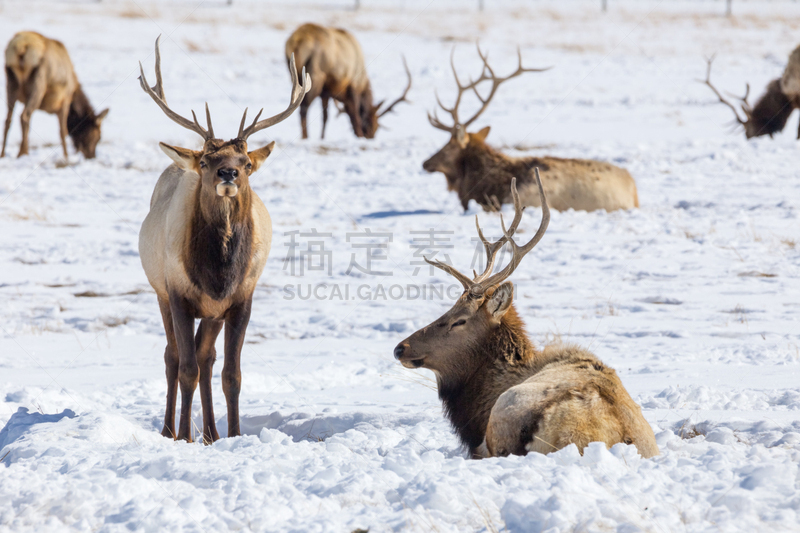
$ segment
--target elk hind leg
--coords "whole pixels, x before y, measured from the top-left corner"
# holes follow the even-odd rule
[[[324,92],[321,96],[322,110],[322,128],[321,139],[325,139],[325,133],[326,125],[328,118],[328,108],[330,96]]]
[[[33,79],[31,92],[23,110],[20,119],[22,131],[22,140],[18,157],[29,153],[29,128],[31,116],[35,110],[39,109],[46,93],[47,86],[47,82],[43,74],[40,74],[40,70],[38,67],[30,74]]]

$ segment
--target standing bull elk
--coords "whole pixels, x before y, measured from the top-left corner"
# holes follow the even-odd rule
[[[201,127],[192,111],[193,121],[183,117],[168,108],[162,84],[159,44],[156,40],[156,86],[149,87],[140,63],[142,88],[171,120],[201,136],[205,144],[200,152],[159,143],[161,148],[174,162],[160,176],[151,199],[150,210],[140,230],[139,251],[145,272],[156,293],[167,337],[165,357],[168,390],[163,436],[191,441],[191,414],[192,398],[199,381],[203,418],[203,440],[208,443],[218,439],[213,410],[211,387],[212,368],[216,358],[215,341],[224,324],[225,340],[222,385],[227,404],[228,436],[240,435],[238,400],[241,383],[240,355],[251,310],[253,293],[270,251],[272,233],[269,213],[249,184],[249,179],[273,150],[275,142],[253,151],[247,151],[247,140],[252,134],[286,120],[299,105],[312,83],[302,72],[303,84],[293,74],[290,104],[286,110],[272,117],[259,121],[260,111],[250,126],[245,129],[246,109],[243,115],[237,137],[227,142],[215,137],[207,104],[206,109],[207,129]],[[175,413],[178,385],[181,392],[180,426],[175,434]],[[201,320],[195,337],[195,319]]]
[[[311,77],[312,87],[300,106],[300,114],[303,140],[308,138],[307,125],[307,112],[310,105],[317,96],[321,98],[323,114],[322,125],[323,140],[328,116],[328,103],[331,98],[343,104],[345,113],[349,116],[356,137],[373,138],[379,126],[379,118],[388,113],[400,102],[407,101],[406,97],[411,85],[411,75],[407,65],[403,60],[408,79],[408,83],[402,95],[381,111],[383,100],[374,105],[370,82],[367,76],[362,49],[353,35],[343,29],[327,28],[314,24],[303,24],[288,39],[285,46],[287,64],[293,53],[297,60],[297,68],[305,68]]]
[[[452,308],[438,319],[401,342],[394,350],[394,356],[407,368],[426,368],[434,371],[445,412],[462,443],[473,457],[524,455],[531,451],[547,453],[575,443],[581,452],[590,442],[601,441],[609,447],[617,443],[635,444],[642,457],[651,457],[659,453],[653,432],[613,369],[606,366],[591,353],[578,347],[550,346],[539,352],[533,345],[513,304],[513,284],[507,281],[524,257],[543,237],[549,222],[549,211],[542,183],[535,168],[535,179],[542,208],[542,220],[537,232],[527,244],[519,246],[514,239],[524,208],[513,179],[510,187],[516,214],[508,231],[502,223],[504,236],[495,243],[486,240],[476,220],[477,232],[485,247],[487,262],[485,271],[472,279],[446,264],[436,261],[427,261],[455,277],[464,286],[464,292]],[[511,247],[512,257],[508,265],[497,273],[492,273],[497,254],[507,242]]]
[[[447,178],[448,190],[457,192],[464,210],[468,209],[469,201],[474,200],[487,211],[497,210],[501,204],[510,203],[509,187],[513,176],[519,179],[522,202],[526,206],[539,206],[539,196],[533,177],[533,167],[541,168],[544,188],[553,208],[559,211],[571,209],[587,211],[629,209],[639,206],[636,183],[626,170],[604,162],[590,160],[549,157],[512,158],[497,151],[484,142],[490,130],[488,126],[475,133],[467,133],[467,128],[485,111],[501,84],[526,72],[540,72],[548,69],[527,69],[522,67],[522,57],[518,50],[519,65],[516,71],[505,77],[496,76],[485,55],[478,46],[478,53],[484,63],[481,76],[465,85],[461,84],[451,54],[451,65],[458,91],[453,108],[445,107],[437,97],[438,105],[452,117],[452,125],[446,125],[435,115],[428,115],[431,125],[450,134],[450,141],[422,165],[427,172],[442,172]],[[474,116],[462,121],[459,117],[458,110],[463,94],[471,90],[482,104]],[[478,91],[478,86],[485,81],[491,81],[491,89],[485,99]]]
[[[96,114],[81,87],[66,49],[61,42],[47,38],[35,32],[19,32],[10,40],[5,52],[5,67],[7,82],[7,102],[8,108],[0,157],[5,157],[6,143],[16,101],[25,104],[21,116],[22,140],[18,156],[29,154],[29,126],[32,113],[39,109],[58,116],[60,136],[64,157],[68,157],[66,142],[67,134],[71,137],[76,148],[88,159],[95,158],[95,150],[101,136],[101,124],[108,112],[108,108]]]
[[[743,119],[734,105],[722,95],[710,81],[711,68],[714,57],[707,59],[707,70],[705,80],[699,80],[710,88],[722,104],[726,105],[733,111],[735,118],[735,123],[743,127],[747,139],[764,135],[772,137],[774,133],[782,131],[794,109],[800,107],[800,45],[791,54],[787,65],[781,78],[773,80],[767,85],[765,92],[752,107],[748,101],[750,87],[748,82],[744,97],[736,97],[740,102],[740,107],[744,117]],[[800,127],[796,138],[800,139]]]

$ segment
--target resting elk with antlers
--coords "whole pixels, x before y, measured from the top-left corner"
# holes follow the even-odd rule
[[[746,84],[745,95],[740,98],[740,108],[745,118],[741,117],[735,105],[723,97],[719,90],[711,83],[710,78],[713,56],[707,60],[707,70],[705,80],[699,80],[710,88],[722,104],[726,105],[733,111],[735,118],[735,124],[743,126],[747,140],[764,134],[772,137],[774,133],[782,131],[794,109],[800,107],[800,45],[791,54],[787,65],[781,78],[773,80],[767,85],[765,92],[752,107],[748,101],[750,86]],[[800,126],[797,139],[800,139]]]
[[[108,108],[96,114],[79,83],[69,56],[63,44],[34,32],[18,32],[10,41],[5,52],[5,67],[7,82],[7,114],[0,157],[4,157],[7,139],[16,102],[25,104],[20,119],[22,131],[22,139],[18,156],[29,154],[29,127],[32,114],[36,110],[42,110],[58,116],[61,143],[65,160],[68,156],[66,141],[67,134],[71,137],[76,148],[88,159],[94,158],[96,147],[101,137],[101,123],[108,113]]]
[[[465,291],[452,308],[441,317],[401,342],[394,350],[394,356],[407,368],[426,368],[434,371],[445,412],[462,443],[474,458],[526,454],[531,451],[547,453],[575,443],[581,452],[591,442],[599,441],[611,446],[618,443],[635,444],[642,457],[651,457],[659,453],[653,432],[613,369],[606,366],[588,351],[572,346],[550,346],[541,351],[535,348],[525,332],[525,326],[513,305],[513,284],[506,281],[543,236],[549,223],[548,203],[538,172],[533,170],[542,208],[542,221],[533,238],[521,247],[514,240],[524,208],[513,178],[510,187],[516,214],[508,231],[502,223],[504,237],[494,243],[486,240],[476,219],[477,232],[486,249],[487,261],[485,271],[472,279],[440,261],[427,261],[458,279]],[[512,257],[508,265],[497,273],[492,273],[498,252],[507,242],[511,247]]]
[[[160,143],[160,148],[175,162],[160,175],[151,200],[150,210],[140,230],[139,251],[145,272],[156,293],[167,337],[165,356],[167,383],[167,405],[162,436],[191,441],[191,410],[193,394],[199,380],[203,420],[203,440],[208,443],[219,439],[213,412],[211,386],[212,367],[216,358],[215,341],[224,324],[225,340],[222,385],[226,399],[229,437],[240,435],[238,400],[241,382],[240,355],[250,315],[253,293],[270,251],[272,234],[270,217],[265,206],[250,186],[249,180],[273,150],[275,142],[248,152],[248,137],[288,118],[297,107],[310,87],[310,79],[302,72],[303,83],[293,74],[290,103],[286,110],[270,118],[259,121],[260,111],[250,126],[245,129],[246,109],[236,138],[226,141],[215,137],[206,103],[207,129],[201,127],[192,111],[193,120],[182,117],[168,107],[161,78],[159,44],[156,40],[156,86],[149,87],[140,63],[142,88],[171,120],[200,135],[204,142],[202,150],[196,151]],[[174,424],[178,385],[181,393],[180,423],[176,434]],[[195,319],[201,319],[195,336]]]
[[[324,27],[314,24],[303,24],[286,41],[285,52],[288,63],[293,54],[297,59],[296,68],[305,68],[312,80],[312,89],[306,96],[300,106],[300,115],[303,139],[308,139],[307,124],[307,112],[310,105],[317,97],[321,98],[323,114],[322,127],[322,138],[324,139],[326,123],[328,118],[328,103],[331,98],[343,104],[344,111],[349,117],[356,136],[373,139],[378,129],[380,118],[391,111],[400,102],[407,101],[406,97],[411,85],[411,75],[404,58],[403,61],[408,79],[407,85],[402,95],[382,110],[383,100],[374,105],[370,82],[367,76],[362,49],[353,35],[342,29]]]
[[[423,169],[429,172],[442,172],[447,178],[448,190],[457,192],[465,212],[468,208],[470,200],[474,200],[487,211],[498,210],[501,204],[510,203],[509,188],[512,177],[518,177],[523,206],[539,206],[539,199],[532,175],[534,166],[541,169],[544,187],[553,208],[559,211],[571,209],[587,211],[629,209],[639,206],[636,184],[627,171],[611,164],[599,161],[550,157],[536,157],[514,158],[500,153],[484,142],[490,130],[488,126],[475,133],[470,133],[466,130],[485,111],[501,84],[526,72],[540,72],[548,69],[523,69],[521,54],[518,50],[519,65],[516,71],[505,77],[498,77],[488,62],[487,56],[478,46],[478,53],[483,62],[483,71],[477,79],[462,86],[451,55],[451,65],[458,91],[454,105],[448,109],[437,97],[440,107],[452,117],[452,125],[446,125],[435,115],[428,115],[431,125],[450,134],[451,138],[446,145],[423,164]],[[459,109],[464,93],[471,91],[482,104],[475,114],[465,120],[459,118]],[[481,82],[491,82],[491,87],[485,99],[478,90]]]

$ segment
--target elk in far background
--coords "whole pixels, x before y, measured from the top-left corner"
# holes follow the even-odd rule
[[[434,322],[411,335],[395,347],[394,356],[407,368],[427,368],[435,373],[439,393],[445,412],[460,440],[473,458],[526,454],[530,452],[549,453],[574,443],[581,454],[588,443],[599,441],[610,447],[617,443],[634,444],[645,459],[659,454],[659,450],[652,430],[614,370],[606,366],[591,353],[576,346],[553,345],[537,350],[527,336],[526,329],[513,304],[514,285],[507,281],[523,259],[543,237],[549,222],[547,201],[538,173],[535,171],[535,183],[542,207],[542,220],[536,233],[527,244],[519,245],[513,240],[524,210],[513,179],[510,188],[516,214],[508,230],[502,224],[504,236],[496,242],[487,242],[476,220],[478,235],[485,247],[487,262],[484,272],[472,278],[439,261],[426,261],[455,277],[464,286],[464,292],[452,308]],[[509,265],[493,274],[496,256],[507,242],[513,252]]]
[[[707,60],[706,80],[699,80],[710,88],[721,102],[730,108],[734,113],[736,123],[743,127],[747,139],[764,135],[772,137],[774,133],[782,131],[794,109],[800,108],[800,45],[790,54],[788,63],[781,78],[773,80],[767,85],[765,92],[752,107],[748,101],[750,87],[748,82],[744,97],[736,97],[740,102],[740,106],[744,119],[740,115],[735,106],[728,100],[724,98],[720,92],[710,81],[711,68],[714,56]],[[800,127],[799,125],[797,138],[800,139]]]
[[[502,204],[510,202],[509,188],[512,178],[517,177],[523,204],[527,206],[539,206],[539,197],[533,178],[533,167],[541,168],[544,189],[549,197],[551,207],[559,211],[571,209],[590,211],[601,209],[608,211],[639,207],[637,188],[634,180],[626,170],[605,162],[590,160],[549,157],[533,157],[515,158],[502,154],[484,142],[490,130],[488,126],[475,133],[470,133],[466,130],[486,109],[501,84],[526,72],[540,72],[548,69],[527,69],[522,67],[522,57],[518,50],[519,65],[516,71],[505,77],[496,76],[485,55],[478,46],[478,53],[483,62],[483,71],[478,78],[465,85],[461,84],[451,56],[451,65],[458,89],[456,100],[452,108],[448,108],[439,101],[439,105],[452,117],[452,125],[446,125],[435,116],[427,115],[432,126],[449,133],[451,137],[447,144],[423,164],[424,171],[441,172],[447,177],[448,190],[457,191],[465,212],[468,208],[469,201],[474,200],[487,211],[498,210]],[[477,112],[467,120],[460,120],[458,111],[462,96],[471,90],[482,104]],[[483,81],[491,81],[491,88],[485,98],[477,90]]]
[[[101,138],[101,124],[108,112],[108,108],[96,114],[81,87],[66,49],[61,42],[47,38],[36,32],[18,32],[10,41],[5,52],[5,67],[7,82],[7,100],[8,108],[0,157],[4,157],[7,138],[16,102],[20,101],[25,105],[21,115],[22,139],[18,156],[29,154],[29,126],[32,113],[39,109],[58,116],[60,136],[64,157],[67,158],[66,136],[70,135],[76,148],[88,159],[94,158],[96,146]]]
[[[329,28],[309,23],[301,26],[290,36],[285,45],[287,64],[292,54],[296,57],[297,69],[305,68],[312,81],[312,89],[305,97],[300,107],[300,114],[303,140],[308,138],[307,123],[307,112],[310,105],[317,96],[321,98],[323,111],[322,126],[323,140],[328,116],[328,103],[331,98],[343,104],[345,113],[349,116],[355,136],[373,139],[379,126],[379,118],[391,111],[396,104],[406,100],[412,79],[407,64],[403,61],[408,79],[407,85],[402,95],[381,111],[383,100],[374,105],[370,82],[367,76],[362,49],[353,35],[343,29]]]

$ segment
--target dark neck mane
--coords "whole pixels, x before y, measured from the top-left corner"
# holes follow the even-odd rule
[[[549,170],[549,166],[542,159],[534,157],[515,158],[507,156],[501,153],[482,141],[471,138],[456,166],[459,173],[459,196],[465,211],[468,207],[469,200],[474,200],[482,206],[490,205],[491,198],[495,197],[500,204],[508,195],[512,178],[517,177],[517,187],[533,182],[532,171],[533,167],[539,167],[541,171]]]
[[[252,254],[252,243],[253,223],[251,214],[252,204],[251,191],[246,187],[242,187],[235,198],[219,198],[213,193],[205,195],[202,186],[198,186],[189,240],[184,259],[184,266],[192,282],[205,293],[217,300],[222,300],[234,294],[247,274]]]
[[[470,375],[451,381],[438,377],[439,396],[443,403],[445,413],[462,443],[472,454],[483,441],[491,410],[498,397],[509,388],[523,381],[538,370],[536,360],[538,353],[529,340],[525,331],[525,326],[512,305],[491,337],[484,342],[470,357],[472,361],[477,361]]]
[[[87,97],[79,84],[73,96],[67,119],[68,134],[75,140],[83,135],[88,127],[94,124],[95,113]]]

